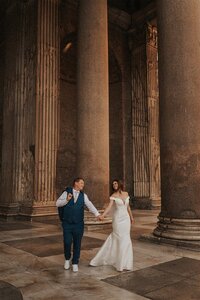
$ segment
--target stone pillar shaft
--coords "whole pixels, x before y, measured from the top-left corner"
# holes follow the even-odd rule
[[[157,28],[149,24],[146,27],[146,44],[147,66],[147,90],[148,112],[148,116],[149,126],[148,130],[149,138],[149,177],[150,183],[149,190],[152,208],[156,208],[160,207],[161,196],[160,195],[160,154],[159,131],[159,106],[158,83],[158,62],[157,55],[158,57],[157,44]]]
[[[24,206],[32,207],[33,197],[34,162],[35,128],[35,75],[35,46],[36,28],[35,24],[36,14],[36,2],[32,1],[26,2],[18,1],[13,5],[9,3],[5,16],[5,58],[4,89],[4,103],[3,112],[4,116],[3,125],[2,165],[1,208],[1,213],[6,216],[11,216],[22,212],[21,209]]]
[[[35,196],[34,207],[40,206],[44,206],[44,213],[45,211],[45,206],[54,206],[55,198],[56,155],[57,151],[58,131],[58,97],[59,75],[59,34],[58,11],[58,1],[48,0],[40,0],[38,3],[38,21],[37,44],[37,64],[36,87],[36,132],[35,155]]]
[[[20,203],[22,199],[22,161],[24,130],[24,114],[23,116],[25,102],[24,83],[24,74],[25,62],[24,58],[25,40],[25,7],[22,3],[19,16],[19,27],[20,29],[16,32],[17,36],[18,44],[16,48],[17,49],[16,54],[17,61],[16,62],[16,76],[14,102],[14,115],[13,113],[14,121],[14,136],[13,167],[13,193],[16,203]]]
[[[59,0],[42,0],[40,1],[17,1],[8,7],[5,18],[5,65],[4,86],[3,131],[1,199],[1,213],[7,216],[19,214],[27,216],[42,214],[50,214],[55,213],[55,187],[56,165],[56,157],[58,134],[58,98],[59,66],[59,29],[58,16]]]
[[[86,191],[97,206],[101,207],[104,202],[108,199],[109,191],[109,145],[108,92],[108,44],[107,21],[107,0],[81,0],[79,4],[78,51],[77,87],[78,97],[78,149],[77,172],[77,176],[81,176],[85,179],[86,187]]]
[[[200,47],[199,43],[200,13],[200,2],[196,0],[186,1],[188,0],[159,0],[157,2],[158,6],[159,60],[160,113],[161,173],[161,211],[158,226],[154,232],[155,235],[164,237],[191,240],[200,240],[200,202],[199,198],[200,192],[200,174],[199,170],[200,158],[200,108],[199,104],[200,94]]]
[[[157,36],[156,27],[145,23],[144,20],[133,29],[130,36],[130,44],[132,52],[132,123],[133,145],[133,170],[134,192],[136,203],[136,207],[145,208],[154,208],[160,206],[160,167],[159,122],[158,76],[157,71]]]
[[[150,194],[149,193],[150,178],[149,171],[149,155],[148,118],[147,88],[147,71],[146,54],[145,31],[146,29],[143,25],[141,29],[144,33],[142,36],[139,36],[139,32],[135,31],[132,37],[131,35],[132,53],[132,123],[133,145],[133,172],[134,196],[139,199],[144,198],[149,198]],[[137,42],[136,38],[140,38],[139,42]]]
[[[21,127],[20,116],[24,98],[20,97],[21,89],[22,70],[21,66],[23,65],[23,49],[20,53],[20,47],[22,47],[24,34],[23,30],[16,31],[17,27],[21,29],[23,28],[23,18],[19,3],[15,3],[11,7],[7,6],[6,14],[4,18],[5,42],[4,85],[3,118],[2,158],[1,189],[1,214],[9,216],[18,214],[19,187],[20,171],[20,164],[17,160],[21,161],[21,137],[22,135],[19,131]]]

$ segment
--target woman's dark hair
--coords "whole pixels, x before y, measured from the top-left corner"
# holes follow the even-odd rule
[[[116,191],[113,187],[113,183],[116,182],[118,183],[118,190],[117,191],[123,191],[123,185],[122,181],[118,179],[114,179],[112,182],[112,187],[111,187],[113,191]]]

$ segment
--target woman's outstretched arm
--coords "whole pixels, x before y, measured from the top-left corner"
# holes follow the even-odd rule
[[[132,224],[134,221],[134,220],[130,206],[129,204],[127,208],[130,218]]]
[[[99,217],[103,219],[110,211],[113,205],[114,201],[115,200],[110,199],[110,201],[108,205],[101,216]]]

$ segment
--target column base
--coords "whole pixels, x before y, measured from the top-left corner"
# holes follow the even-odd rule
[[[162,237],[158,237],[152,234],[142,234],[139,238],[140,241],[149,242],[161,245],[168,245],[177,247],[182,248],[188,250],[200,252],[200,241],[193,241],[174,239]]]
[[[131,204],[132,208],[137,209],[142,209],[146,210],[159,209],[161,206],[161,198],[157,198],[141,197],[133,197]]]
[[[37,206],[36,205],[28,207],[24,206],[20,207],[18,218],[32,221],[32,220],[37,221],[50,220],[57,219],[58,214],[56,206],[55,205],[51,205]]]
[[[152,209],[160,209],[161,207],[161,197],[154,197],[156,198],[152,197],[151,199],[151,203]]]
[[[0,204],[0,217],[6,219],[10,218],[14,218],[18,215],[19,211],[19,207],[18,203],[13,203],[9,204]]]
[[[200,241],[200,219],[179,219],[163,217],[158,217],[159,220],[158,225],[153,232],[154,236],[159,237],[173,239],[189,241]]]

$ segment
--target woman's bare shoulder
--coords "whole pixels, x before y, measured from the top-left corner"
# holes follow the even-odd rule
[[[130,195],[127,193],[129,192],[124,191],[123,190],[123,194],[126,196]]]
[[[118,196],[116,195],[118,194],[114,193],[110,195],[110,198],[116,198]]]

